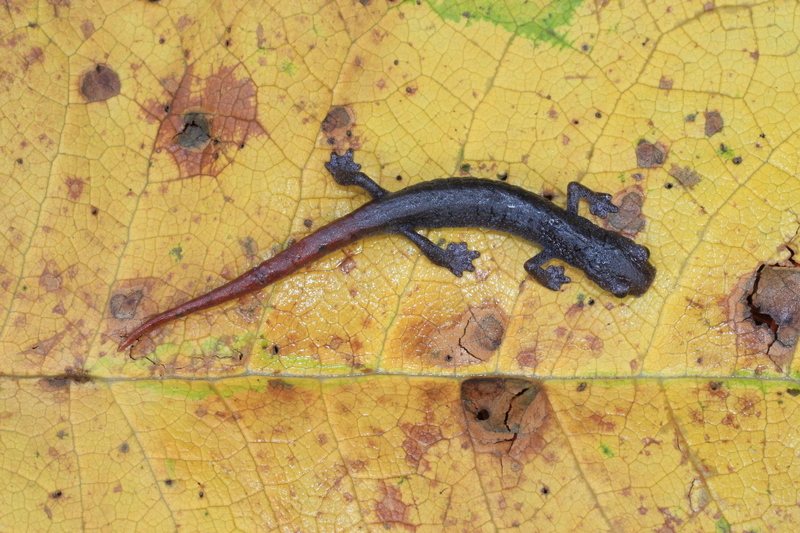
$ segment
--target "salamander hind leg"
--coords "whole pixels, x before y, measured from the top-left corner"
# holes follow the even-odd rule
[[[406,237],[419,248],[422,253],[433,263],[448,269],[457,277],[461,277],[464,271],[475,271],[473,260],[480,256],[480,252],[468,250],[466,243],[449,243],[445,250],[425,237],[421,236],[412,229],[413,228],[399,228],[398,232]]]
[[[524,265],[525,270],[539,283],[543,286],[554,291],[558,291],[563,284],[569,283],[571,279],[564,275],[564,266],[550,266],[544,269],[540,266],[554,258],[548,251],[543,251],[538,254],[527,261]]]
[[[374,200],[382,197],[389,192],[380,186],[368,176],[360,171],[361,165],[354,162],[352,150],[348,150],[344,155],[340,156],[335,152],[332,152],[330,162],[325,163],[325,167],[332,175],[334,179],[339,185],[346,186],[358,186],[365,190]]]
[[[578,182],[571,182],[568,184],[567,197],[567,211],[574,214],[578,215],[578,205],[581,198],[586,199],[589,204],[591,213],[602,218],[606,218],[609,213],[615,213],[619,211],[619,207],[611,203],[611,194],[594,192]]]

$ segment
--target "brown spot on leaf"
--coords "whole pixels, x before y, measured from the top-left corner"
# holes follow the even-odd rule
[[[758,271],[751,295],[748,300],[752,322],[757,326],[766,326],[772,333],[776,342],[788,349],[794,349],[800,329],[800,268],[793,266],[789,267],[775,266],[764,266]]]
[[[350,106],[333,106],[321,124],[321,131],[326,135],[328,146],[332,149],[339,151],[343,151],[348,148],[355,150],[360,149],[361,145],[360,136],[354,134],[354,129],[356,126],[355,112]]]
[[[241,247],[244,254],[249,257],[255,257],[258,253],[258,245],[256,240],[249,236],[245,238],[238,241]]]
[[[106,100],[116,96],[120,93],[121,88],[121,84],[119,76],[114,70],[105,65],[98,64],[92,69],[84,74],[81,81],[80,92],[89,103]]]
[[[203,78],[194,75],[194,68],[190,66],[181,80],[165,80],[165,87],[175,92],[173,98],[163,110],[168,113],[162,122],[156,142],[156,151],[163,149],[172,154],[179,168],[181,178],[205,174],[215,176],[230,163],[233,157],[247,141],[249,136],[259,136],[267,133],[257,120],[257,91],[254,83],[245,70],[238,64],[219,66],[216,71]]]
[[[131,292],[112,296],[110,303],[110,312],[113,318],[124,320],[130,319],[136,316],[136,310],[144,294],[142,290],[138,289]]]
[[[742,365],[757,372],[767,368],[782,373],[786,372],[797,341],[800,323],[800,269],[791,259],[776,265],[762,265],[753,273],[742,276],[728,299],[723,302],[731,327],[737,336],[737,348],[742,357]]]
[[[95,27],[92,21],[86,18],[81,24],[80,28],[83,35],[84,39],[89,39],[93,34],[95,30]]]
[[[43,62],[44,60],[44,50],[40,47],[37,46],[32,48],[22,56],[25,63],[23,68],[26,72],[33,64]]]
[[[637,185],[626,190],[618,194],[615,203],[620,206],[618,212],[609,214],[606,225],[624,234],[629,237],[634,237],[636,234],[644,229],[646,221],[642,213],[642,208],[644,200],[644,194],[641,188]],[[623,196],[619,199],[620,194]]]
[[[351,460],[347,462],[347,467],[350,472],[355,472],[355,473],[363,471],[368,467],[368,461],[358,459],[356,460]]]
[[[55,261],[49,260],[46,264],[44,269],[39,278],[39,285],[48,292],[54,292],[60,290],[63,284],[62,273],[59,269]]]
[[[211,140],[209,123],[206,117],[201,113],[194,112],[185,114],[183,118],[184,125],[177,137],[179,146],[187,150],[201,152],[203,151]]]
[[[295,386],[285,380],[276,378],[268,380],[268,389],[274,401],[275,399],[283,403],[290,403],[296,401],[299,395],[295,388]]]
[[[604,416],[598,413],[593,413],[592,415],[584,418],[584,424],[588,427],[587,432],[593,433],[605,433],[612,434],[616,427],[614,422],[606,419]]]
[[[62,374],[39,380],[39,383],[44,391],[52,392],[66,389],[71,382],[83,384],[92,381],[92,377],[85,368],[79,368],[67,367]]]
[[[376,516],[383,522],[384,527],[390,528],[395,524],[414,527],[408,520],[409,504],[402,502],[402,493],[395,487],[386,483],[385,481],[380,481],[380,487],[381,499],[376,502],[375,509]]]
[[[22,353],[31,354],[43,357],[47,356],[53,348],[59,344],[65,334],[64,331],[57,333],[50,337],[39,341],[28,349]]]
[[[549,403],[540,382],[517,378],[490,377],[463,380],[461,388],[461,397],[469,433],[476,452],[507,455],[516,460],[526,462],[540,453],[546,443],[545,432],[549,429],[551,417]]]
[[[521,351],[516,357],[518,365],[522,368],[530,368],[535,370],[538,366],[541,361],[541,356],[535,347]]]
[[[452,367],[479,363],[489,360],[502,343],[507,323],[507,317],[497,303],[483,303],[480,307],[471,307],[445,324],[436,325],[424,319],[406,329],[403,333],[403,345],[413,357],[426,358],[437,366]]]
[[[184,14],[178,19],[176,25],[179,32],[182,32],[194,24],[195,20],[187,15]]]
[[[662,76],[660,80],[659,81],[659,89],[667,90],[671,90],[672,89],[674,84],[674,80],[671,78],[669,78]]]
[[[69,177],[64,180],[68,190],[68,196],[70,200],[76,201],[80,198],[83,193],[86,184],[82,179],[75,177]]]
[[[326,133],[330,133],[336,129],[348,127],[353,121],[351,114],[347,107],[339,106],[335,106],[328,112],[321,125],[321,130]]]
[[[685,187],[690,188],[692,187],[701,181],[700,175],[688,166],[682,168],[674,164],[672,164],[668,174],[674,178]]]
[[[662,166],[666,157],[667,151],[665,147],[659,143],[655,144],[649,142],[645,140],[641,140],[636,148],[637,165],[642,168],[653,168]]]
[[[717,133],[721,131],[723,127],[723,120],[720,113],[717,111],[709,111],[704,113],[706,122],[705,123],[705,136],[710,137]]]
[[[415,425],[405,424],[400,426],[407,436],[402,446],[406,454],[406,460],[409,465],[414,468],[418,467],[425,453],[430,446],[443,439],[442,431],[438,426],[430,424],[417,424]]]
[[[352,270],[356,268],[357,264],[355,260],[351,256],[348,255],[339,263],[338,267],[341,272],[345,274],[349,274]]]

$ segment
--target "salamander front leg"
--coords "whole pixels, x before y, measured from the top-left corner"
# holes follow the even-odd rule
[[[413,228],[405,227],[400,227],[397,232],[403,235],[419,248],[422,253],[433,263],[439,266],[447,268],[457,277],[461,277],[464,271],[474,271],[475,267],[471,262],[478,257],[480,253],[476,251],[470,251],[465,242],[457,243],[449,243],[445,250],[425,237],[418,234]]]
[[[611,194],[599,193],[592,191],[583,185],[577,182],[569,182],[567,192],[567,211],[574,214],[578,215],[578,205],[581,198],[586,199],[589,204],[591,213],[602,218],[606,218],[609,213],[615,213],[619,210],[618,206],[611,203]]]
[[[569,283],[571,279],[564,275],[564,266],[550,266],[544,269],[540,266],[553,258],[553,255],[547,251],[543,251],[530,259],[524,264],[524,268],[538,283],[547,288],[554,291],[558,291],[563,284]]]
[[[349,149],[343,156],[339,156],[336,152],[332,152],[331,159],[325,166],[339,185],[346,186],[357,186],[362,188],[374,199],[379,199],[389,192],[380,186],[368,176],[360,171],[361,165],[354,162],[352,149]]]

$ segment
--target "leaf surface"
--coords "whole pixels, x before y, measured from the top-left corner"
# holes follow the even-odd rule
[[[0,18],[0,239],[0,352],[0,530],[48,530],[331,531],[773,531],[799,520],[797,336],[798,136],[792,122],[798,108],[797,5],[785,0],[745,6],[691,2],[399,2],[37,2],[8,1]],[[389,191],[445,176],[473,176],[517,184],[563,205],[570,180],[612,195],[620,210],[603,222],[582,209],[583,215],[648,247],[658,273],[653,287],[641,298],[616,299],[567,266],[572,282],[556,293],[537,285],[521,267],[540,248],[498,232],[461,228],[424,231],[433,242],[465,242],[481,253],[474,272],[459,278],[431,264],[400,235],[376,235],[344,248],[255,294],[172,322],[120,354],[116,345],[143,319],[223,284],[369,200],[364,191],[337,185],[323,167],[332,152],[352,148],[364,171]]]

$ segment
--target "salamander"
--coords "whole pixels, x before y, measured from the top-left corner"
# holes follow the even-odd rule
[[[362,187],[373,199],[346,215],[319,229],[235,279],[209,292],[150,318],[132,331],[118,346],[121,352],[143,335],[174,319],[229,301],[265,287],[289,275],[305,265],[365,237],[375,234],[400,234],[407,238],[434,264],[446,268],[459,277],[466,271],[474,271],[473,261],[480,252],[469,250],[465,242],[451,243],[443,248],[418,233],[419,228],[475,227],[502,231],[536,244],[543,249],[524,263],[524,268],[533,279],[546,288],[555,291],[571,281],[564,273],[564,266],[542,266],[554,258],[579,269],[596,285],[620,298],[643,295],[652,284],[656,270],[649,262],[649,249],[622,235],[600,227],[578,214],[578,206],[581,199],[587,200],[591,213],[602,218],[618,210],[608,194],[594,192],[577,182],[569,182],[565,209],[532,192],[504,182],[472,178],[444,178],[424,182],[393,192],[387,191],[360,170],[351,150],[340,156],[334,151],[325,166],[339,185]]]

